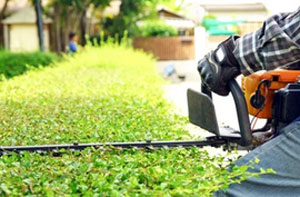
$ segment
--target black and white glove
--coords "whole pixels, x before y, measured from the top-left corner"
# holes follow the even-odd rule
[[[232,53],[234,49],[235,45],[235,41],[240,37],[237,36],[231,36],[220,44],[219,45],[216,50],[214,50],[209,53],[202,59],[198,63],[198,70],[200,74],[203,83],[212,91],[220,95],[225,96],[229,94],[230,90],[228,85],[228,81],[234,78],[240,74],[240,66]]]

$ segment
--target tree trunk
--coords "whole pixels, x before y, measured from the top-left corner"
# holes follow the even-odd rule
[[[3,8],[1,9],[0,16],[0,23],[1,21],[4,17],[6,9],[7,9],[8,3],[10,0],[5,0],[5,2]]]
[[[56,3],[54,5],[54,14],[55,12],[54,19],[55,32],[56,50],[58,54],[59,52],[59,55],[62,51],[62,44],[60,31],[61,27],[61,22],[60,18],[61,12],[60,6]]]
[[[65,53],[66,51],[66,46],[68,42],[69,39],[68,36],[71,31],[72,15],[71,17],[72,13],[72,10],[68,7],[66,8],[67,12],[65,13],[68,13],[64,20],[64,24],[63,24],[61,29],[62,43],[62,49]]]
[[[43,16],[41,15],[43,15],[42,11],[41,0],[35,0],[34,2],[35,6],[36,16],[37,19],[36,24],[37,25],[39,41],[40,51],[44,52],[45,51],[44,36],[43,32],[44,32]]]
[[[84,10],[81,17],[80,21],[80,25],[81,43],[84,47],[86,43],[86,39],[85,37],[87,33],[87,21],[86,10]]]
[[[2,48],[3,47],[4,49],[4,27],[2,23],[1,25],[1,21],[4,19],[5,15],[5,12],[8,6],[8,2],[11,0],[5,0],[3,7],[0,12],[0,48]]]

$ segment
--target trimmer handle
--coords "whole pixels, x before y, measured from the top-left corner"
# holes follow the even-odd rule
[[[246,102],[244,95],[239,85],[235,79],[233,79],[229,81],[229,87],[234,100],[238,117],[239,126],[241,135],[241,139],[239,143],[240,145],[244,146],[248,146],[252,144],[252,133],[250,127],[250,123],[247,105]]]
[[[241,137],[240,141],[238,143],[239,145],[244,146],[248,146],[252,144],[252,133],[250,127],[250,123],[248,111],[247,106],[244,95],[239,85],[235,79],[233,79],[229,81],[228,86],[229,84],[230,91],[233,97],[236,108],[238,119]],[[203,83],[201,86],[201,92],[207,95],[211,98],[211,92]]]

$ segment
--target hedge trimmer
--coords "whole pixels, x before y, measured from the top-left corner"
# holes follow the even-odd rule
[[[149,140],[142,142],[115,142],[82,144],[76,143],[70,144],[48,145],[24,146],[0,146],[0,154],[29,152],[44,153],[52,152],[55,153],[60,153],[60,150],[69,150],[80,151],[89,148],[113,147],[118,148],[164,148],[181,147],[185,148],[192,147],[202,147],[206,146],[219,147],[223,146],[228,149],[233,147],[236,148],[250,149],[255,147],[253,136],[256,132],[266,133],[271,132],[273,137],[277,135],[280,128],[288,124],[300,116],[300,105],[297,104],[300,99],[300,83],[298,79],[300,71],[296,70],[275,70],[277,71],[255,73],[242,79],[242,89],[234,79],[229,82],[230,91],[235,103],[239,125],[239,131],[233,129],[229,126],[219,126],[218,124],[211,92],[203,83],[201,93],[190,89],[187,91],[189,115],[190,122],[208,131],[215,135],[208,137],[202,141],[153,141]],[[253,129],[258,118],[266,119],[266,125],[260,129]],[[250,124],[249,114],[254,116]]]

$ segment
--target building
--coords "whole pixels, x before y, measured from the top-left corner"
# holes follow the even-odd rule
[[[178,36],[164,37],[138,37],[134,39],[133,44],[134,48],[142,49],[146,52],[152,53],[157,59],[162,60],[183,60],[194,59],[195,55],[194,36],[194,31],[195,25],[194,21],[186,18],[176,13],[170,11],[164,8],[159,8],[157,9],[159,19],[163,20],[167,25],[175,27],[178,31],[179,35]],[[144,21],[140,21],[138,25],[142,25]]]
[[[199,4],[206,10],[207,14],[208,15],[213,16],[218,20],[231,22],[229,21],[244,21],[239,24],[239,34],[244,35],[244,34],[252,32],[258,29],[262,24],[265,19],[269,16],[268,11],[264,4],[260,3],[238,3],[234,4],[217,3],[213,4]]]
[[[202,6],[206,12],[206,16],[209,16],[209,18],[215,18],[212,20],[207,19],[208,22],[215,23],[215,27],[212,27],[214,33],[210,33],[208,30],[208,35],[206,39],[206,51],[209,51],[217,47],[217,45],[228,37],[228,32],[231,32],[235,34],[243,35],[254,31],[260,28],[269,15],[269,11],[264,4],[258,2],[236,3],[226,3],[221,1],[219,2],[212,3],[208,1],[207,3],[200,4],[201,8]],[[204,16],[203,25],[206,19]],[[222,32],[227,32],[227,33],[222,34]]]
[[[158,8],[158,15],[160,19],[166,22],[166,24],[177,28],[179,35],[193,35],[194,31],[195,24],[193,20],[187,19],[187,18],[176,13],[170,11],[164,8],[160,8],[159,10]]]
[[[37,20],[35,11],[33,7],[25,7],[15,12],[11,15],[2,21],[3,26],[4,42],[4,46],[6,50],[17,51],[34,51],[39,50],[39,40],[37,27],[36,22]],[[50,41],[50,29],[51,19],[45,17],[43,18],[44,26],[44,37],[45,49],[49,51]]]
[[[264,4],[260,3],[240,3],[232,4],[234,3],[229,4],[221,3],[217,3],[213,4],[200,4],[207,12],[207,13],[215,16],[220,19],[225,20],[232,20],[233,18],[236,20],[259,21],[263,21],[268,17],[268,13],[267,9]]]

